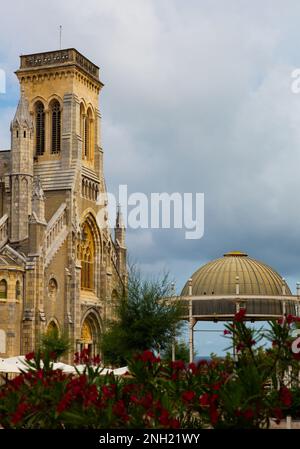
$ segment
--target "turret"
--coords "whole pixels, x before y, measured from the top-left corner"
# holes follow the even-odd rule
[[[31,213],[32,183],[33,171],[33,124],[29,109],[28,102],[22,90],[15,117],[11,123],[11,209],[10,219],[11,225],[10,242],[21,242],[28,238],[28,229],[29,217]]]
[[[117,245],[123,248],[126,248],[125,241],[125,227],[121,210],[121,206],[119,205],[118,204],[117,211],[115,229],[115,241]]]
[[[120,205],[118,205],[117,212],[115,228],[115,242],[117,254],[117,265],[118,271],[121,276],[124,283],[126,284],[127,280],[126,279],[126,272],[127,274],[126,265],[126,251],[125,236],[126,232]]]

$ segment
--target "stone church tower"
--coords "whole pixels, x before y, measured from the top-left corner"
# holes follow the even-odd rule
[[[125,231],[120,210],[118,210],[114,237],[110,232],[106,209],[107,205],[103,165],[103,151],[101,145],[101,118],[99,108],[99,95],[103,85],[99,78],[99,68],[74,49],[21,56],[21,64],[16,73],[21,87],[21,95],[15,116],[11,124],[11,150],[0,151],[0,358],[22,354],[32,350],[38,345],[41,334],[52,328],[67,333],[75,351],[87,346],[92,353],[98,352],[101,333],[107,319],[112,318],[115,303],[126,290],[126,258]]]

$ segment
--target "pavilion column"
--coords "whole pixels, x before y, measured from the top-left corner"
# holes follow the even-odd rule
[[[282,295],[284,296],[286,295],[285,278],[282,278]],[[287,314],[286,311],[286,303],[287,302],[283,301],[283,319],[285,318]]]
[[[192,298],[191,300],[192,294],[192,279],[190,278],[188,282],[188,294],[190,298],[189,301],[189,359],[190,363],[192,363],[194,358],[194,337],[193,332],[194,322],[193,317]]]
[[[172,345],[172,361],[175,361],[176,359],[176,341],[174,338]]]
[[[176,336],[174,331],[174,337],[172,343],[171,349],[172,351],[172,356],[171,354],[172,361],[175,361],[176,359]],[[171,284],[171,295],[173,299],[175,296],[175,284],[173,281]]]
[[[296,285],[297,293],[297,301],[298,299],[297,304],[297,317],[300,317],[300,284],[298,281]]]

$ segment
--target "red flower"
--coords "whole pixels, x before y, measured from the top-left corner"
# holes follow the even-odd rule
[[[53,351],[51,353],[50,351],[49,357],[50,355],[50,360],[54,360],[54,362],[57,358],[57,353]]]
[[[25,413],[28,409],[29,408],[27,404],[23,403],[20,403],[17,408],[15,412],[12,416],[11,419],[12,424],[14,424],[14,425],[21,421]]]
[[[243,415],[246,420],[250,420],[254,417],[254,413],[253,410],[249,409],[246,409],[243,413]]]
[[[210,365],[209,364],[207,360],[201,360],[198,365],[198,366],[202,367]]]
[[[169,424],[169,413],[166,409],[162,409],[161,414],[159,418],[159,422],[164,426],[168,426]]]
[[[273,409],[273,414],[276,419],[276,421],[275,419],[276,424],[280,424],[281,419],[283,419],[283,415],[282,410],[278,407]]]
[[[212,425],[216,425],[218,421],[219,415],[217,410],[215,406],[212,405],[210,408],[210,420]]]
[[[242,322],[244,320],[246,313],[246,309],[244,308],[242,308],[235,314],[234,319],[237,322]]]
[[[33,352],[31,352],[25,355],[25,357],[26,361],[30,361],[34,359],[35,355],[35,353]]]
[[[155,357],[152,351],[148,350],[147,350],[142,353],[142,354],[138,356],[139,360],[140,360],[144,362],[148,362],[153,363],[159,361],[159,359]]]
[[[284,406],[289,407],[291,406],[293,401],[292,394],[288,388],[286,387],[282,387],[280,391],[280,399]]]
[[[112,385],[103,385],[101,388],[103,395],[106,398],[104,399],[109,399],[114,397],[115,396],[115,392],[116,386],[115,384],[110,384]]]
[[[290,324],[294,322],[296,317],[292,316],[294,315],[289,314],[288,316],[287,314],[286,320],[288,324]]]
[[[241,343],[238,343],[236,347],[236,351],[239,352],[243,349],[245,348],[245,347],[244,343],[240,342]]]
[[[129,417],[126,410],[125,404],[123,400],[118,400],[113,407],[113,411],[115,415],[119,416],[121,418],[125,421],[129,421]]]
[[[203,406],[208,406],[210,403],[210,395],[208,393],[204,393],[199,399],[200,405]]]
[[[135,395],[131,395],[130,397],[130,401],[135,404],[139,404],[140,401],[139,400],[137,396]]]
[[[16,378],[12,379],[10,383],[13,388],[17,390],[18,390],[20,386],[24,384],[24,376],[22,375],[17,376]]]
[[[57,407],[57,411],[58,413],[62,413],[68,406],[72,400],[72,394],[69,392],[65,394],[62,399],[59,403]]]
[[[153,397],[151,393],[147,393],[142,399],[141,397],[140,403],[145,409],[149,409],[152,406],[153,402]]]
[[[196,395],[194,391],[186,391],[182,393],[182,397],[183,401],[188,402],[192,401]]]
[[[193,372],[191,373],[195,374],[197,370],[197,368],[196,364],[192,362],[192,363],[189,364],[189,369]]]
[[[100,365],[101,361],[101,359],[99,355],[96,355],[93,359],[93,364],[96,365]]]
[[[176,429],[180,428],[180,421],[177,419],[171,419],[170,421],[169,419],[169,424],[170,428]]]
[[[172,362],[171,361],[171,365],[173,369],[178,370],[184,370],[185,368],[185,362],[182,360],[177,360]]]
[[[231,332],[229,330],[225,329],[223,333],[225,334],[223,335],[231,335]]]

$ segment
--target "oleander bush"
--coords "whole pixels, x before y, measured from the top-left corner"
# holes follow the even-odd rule
[[[75,362],[86,364],[85,372],[70,375],[53,369],[53,361],[57,355],[50,353],[31,353],[26,356],[28,371],[21,374],[0,388],[0,424],[5,428],[47,428],[53,429],[84,428],[89,429],[112,428],[242,428],[246,429],[269,428],[271,418],[278,423],[287,415],[300,419],[299,355],[291,351],[291,329],[300,321],[297,317],[288,316],[278,322],[270,322],[270,329],[265,335],[272,343],[272,347],[266,350],[261,343],[261,334],[247,326],[245,320],[245,309],[236,314],[233,323],[227,324],[224,333],[236,350],[236,357],[219,358],[188,364],[180,360],[173,362],[160,360],[152,351],[145,351],[132,357],[128,367],[129,374],[118,378],[112,374],[101,375],[100,357],[90,358],[87,352],[76,354]]]

